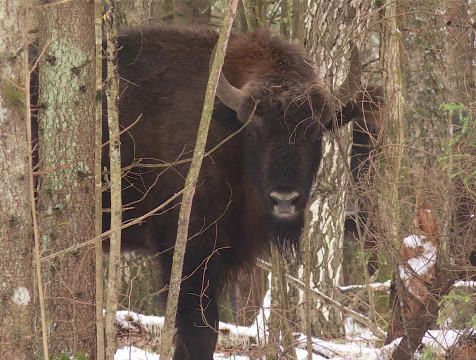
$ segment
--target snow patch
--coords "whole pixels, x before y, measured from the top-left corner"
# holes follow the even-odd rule
[[[252,327],[245,327],[221,322],[219,323],[218,344],[225,348],[231,348],[248,349],[256,342],[255,340],[257,336],[257,329]]]
[[[437,248],[430,242],[427,242],[422,245],[423,251],[421,255],[417,257],[412,258],[407,261],[408,265],[419,275],[423,275],[427,273],[430,267],[434,266],[436,263]],[[407,274],[405,270],[405,266],[399,266],[401,280],[408,280],[409,277],[411,277],[411,274]]]
[[[312,338],[313,355],[311,360],[322,360],[326,359],[339,360],[388,360],[393,352],[400,343],[401,338],[396,339],[392,343],[377,349],[378,343],[374,341],[375,337],[367,330],[362,328],[347,317],[346,322],[347,339],[341,339],[330,341]],[[433,330],[427,331],[422,341],[425,346],[431,346],[433,356],[444,356],[447,350],[457,342],[460,336],[467,334],[464,330],[457,331],[451,330]],[[132,327],[135,320],[142,325],[153,326],[159,326],[163,324],[163,318],[155,316],[146,316],[127,311],[119,311],[117,316],[118,322],[122,326]],[[160,360],[159,355],[132,346],[118,349],[113,360]],[[250,328],[220,323],[220,329],[225,329],[233,336],[245,335],[253,337],[257,335],[256,323]],[[297,336],[298,347],[296,351],[298,360],[307,360],[306,336],[302,334]],[[237,360],[250,360],[245,356],[217,354],[214,354],[214,360],[232,359]],[[414,358],[421,359],[421,354],[417,351]]]
[[[349,340],[369,340],[373,343],[379,339],[367,328],[363,327],[353,319],[347,316],[345,319],[345,325],[344,323],[346,338]]]
[[[152,316],[147,316],[130,311],[116,311],[116,319],[117,323],[121,328],[130,329],[134,328],[138,326],[142,326],[146,328],[149,333],[154,336],[157,340],[161,338],[161,333],[164,323],[164,317]]]
[[[379,355],[379,349],[371,348],[367,342],[363,341],[357,341],[353,340],[348,342],[340,340],[340,343],[318,339],[319,338],[312,338],[312,347],[314,352],[320,355],[314,359],[357,359],[374,360],[381,359]],[[300,348],[305,347],[306,341],[305,335],[301,334],[298,339],[300,346]],[[308,356],[300,358],[305,360]]]
[[[13,302],[19,305],[24,306],[28,305],[30,302],[30,294],[28,290],[24,287],[20,287],[16,289],[15,290],[12,299]]]
[[[341,286],[337,287],[342,291],[345,291],[355,289],[365,289],[369,288],[374,290],[389,291],[391,284],[391,282],[392,281],[388,280],[382,283],[374,283],[359,285],[355,285]]]
[[[457,287],[466,287],[472,289],[476,288],[476,281],[458,281],[452,286]]]
[[[437,251],[437,247],[430,241],[422,242],[426,237],[422,235],[410,235],[403,240],[404,246],[408,248],[421,248],[421,254],[407,260],[407,265],[398,265],[399,275],[408,290],[421,301],[423,299],[423,295],[418,288],[418,286],[414,288],[411,281],[413,276],[409,269],[410,268],[417,274],[421,276],[427,274],[436,265]]]
[[[157,354],[151,353],[145,350],[137,348],[132,346],[133,347],[127,347],[120,349],[117,350],[114,357],[114,360],[159,360],[161,357]]]
[[[233,356],[220,354],[214,354],[214,360],[221,360],[225,359],[230,360],[248,360],[250,359],[246,356],[242,356],[234,355]]]
[[[416,248],[420,246],[423,246],[422,240],[426,239],[426,236],[422,235],[411,235],[403,239],[403,245],[408,248]]]

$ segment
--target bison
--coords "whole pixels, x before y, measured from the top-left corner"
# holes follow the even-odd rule
[[[297,246],[304,223],[303,216],[311,187],[321,159],[321,140],[323,132],[334,127],[336,116],[341,124],[350,121],[358,110],[350,100],[357,87],[360,65],[358,52],[354,47],[349,74],[344,84],[332,93],[320,83],[313,62],[300,48],[264,31],[231,35],[219,84],[207,144],[208,151],[227,138],[219,148],[204,159],[193,204],[176,324],[175,359],[212,359],[217,339],[218,314],[217,299],[223,286],[240,271],[253,264],[257,257],[267,255],[273,241],[285,252]],[[125,132],[121,135],[123,176],[123,220],[127,222],[153,210],[183,188],[195,142],[209,71],[209,62],[218,38],[217,33],[208,27],[182,28],[158,26],[125,31],[119,37],[118,69],[121,79],[119,104],[121,125]],[[177,226],[179,199],[139,224],[122,230],[123,250],[139,250],[151,254],[161,254],[157,257],[165,285],[169,278]],[[107,215],[104,222],[107,229]]]

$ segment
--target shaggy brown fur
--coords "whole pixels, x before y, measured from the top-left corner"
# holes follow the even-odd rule
[[[258,256],[267,256],[271,240],[277,242],[285,252],[298,243],[303,224],[303,214],[312,182],[321,159],[321,134],[330,124],[335,112],[327,92],[319,83],[311,61],[300,48],[263,32],[235,35],[230,40],[224,66],[224,74],[232,85],[246,91],[248,96],[236,113],[217,100],[206,147],[210,149],[242,126],[249,116],[256,101],[260,101],[250,125],[204,160],[193,205],[183,276],[187,278],[182,284],[179,302],[175,359],[212,359],[216,341],[216,329],[218,322],[217,296],[222,286],[237,271],[253,263]],[[207,28],[178,28],[159,26],[128,31],[119,36],[119,71],[121,78],[120,116],[122,128],[127,128],[140,118],[122,137],[122,165],[128,169],[124,176],[123,187],[124,220],[133,219],[153,209],[182,189],[188,168],[188,164],[157,168],[144,167],[143,164],[162,164],[190,158],[193,150],[205,93],[210,56],[217,40],[217,33]],[[160,252],[159,262],[166,284],[169,276],[179,208],[177,201],[160,214],[152,216],[139,225],[124,229],[122,246],[127,250],[142,250],[151,253]],[[297,193],[298,197],[292,200],[293,213],[286,217],[275,214],[281,203],[273,199],[273,191],[286,194]],[[348,106],[344,112],[344,122],[352,119],[354,107]]]

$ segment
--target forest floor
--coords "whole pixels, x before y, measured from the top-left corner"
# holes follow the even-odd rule
[[[114,360],[159,360],[160,335],[163,322],[163,318],[154,316],[146,316],[126,311],[120,311],[117,315],[119,332],[118,333],[118,350]],[[391,344],[385,346],[367,330],[355,325],[351,320],[347,319],[346,324],[346,338],[329,341],[313,338],[313,360],[364,360],[387,360],[400,341],[399,338]],[[220,329],[219,340],[214,359],[219,360],[227,359],[240,360],[246,360],[263,359],[266,354],[265,347],[258,344],[256,329],[220,323]],[[439,360],[448,359],[448,352],[457,342],[461,332],[451,330],[441,331],[428,331],[423,341],[424,348],[415,354],[415,359],[426,359]],[[303,334],[295,334],[297,360],[307,360],[307,353],[305,349],[306,339]],[[451,359],[466,360],[476,360],[476,353],[474,350],[464,357],[450,357]],[[468,335],[467,330],[464,335]]]

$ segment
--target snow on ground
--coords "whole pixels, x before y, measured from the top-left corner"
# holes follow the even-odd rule
[[[157,354],[151,353],[145,350],[139,349],[135,347],[125,347],[127,348],[118,349],[114,357],[114,360],[159,360],[160,356]]]
[[[377,340],[371,332],[361,327],[352,320],[347,317],[345,326],[347,335],[346,339],[341,339],[330,341],[323,340],[316,338],[312,338],[313,351],[321,355],[313,354],[312,360],[384,360],[388,359],[393,351],[399,344],[400,338],[385,347],[376,347]],[[163,324],[163,318],[155,316],[146,316],[127,311],[119,311],[117,315],[118,325],[123,328],[131,328],[140,324],[156,336],[160,336],[160,329]],[[431,345],[434,355],[444,354],[445,350],[454,344],[462,332],[447,330],[433,330],[427,332],[423,340],[424,345]],[[220,330],[225,330],[226,336],[221,335],[225,340],[221,339],[222,343],[232,346],[239,339],[255,337],[257,334],[256,325],[249,328],[220,322]],[[134,347],[126,347],[117,350],[114,360],[159,360],[159,355]],[[298,360],[307,360],[306,337],[300,334],[297,338],[299,344],[296,350]],[[227,355],[217,353],[214,357],[215,360],[249,360],[247,356]],[[417,355],[417,359],[422,357]]]
[[[346,318],[345,323],[346,338],[330,341],[314,338],[312,340],[314,354],[311,360],[387,360],[400,342],[401,337],[390,344],[382,347],[378,345],[377,339],[370,330],[363,328],[350,318]],[[271,301],[270,293],[268,289],[263,302],[263,306],[254,324],[249,327],[238,326],[220,322],[219,327],[218,347],[226,349],[250,349],[257,343],[256,339],[263,339],[267,334],[265,325],[269,317]],[[146,316],[129,311],[117,311],[117,320],[119,327],[127,329],[140,326],[146,329],[149,335],[159,339],[164,321],[163,317],[151,316]],[[446,350],[456,342],[459,336],[463,331],[459,332],[450,330],[433,330],[427,332],[423,340],[423,344],[431,347],[434,355],[444,354]],[[422,246],[423,252],[421,259],[410,264],[415,271],[421,274],[426,272],[429,265],[433,265],[435,255],[432,246],[422,243],[425,237],[412,236],[403,240],[407,247],[415,247]],[[159,355],[133,347],[128,347],[117,350],[114,360],[159,360]],[[298,345],[296,351],[298,360],[307,360],[306,337],[302,334],[297,334]],[[249,360],[247,356],[227,355],[216,353],[213,360]],[[466,283],[461,282],[460,286],[476,287],[476,282]],[[387,288],[389,284],[378,284],[379,287]],[[421,355],[416,354],[415,359],[421,359]]]
[[[140,324],[144,326],[150,333],[154,335],[159,336],[162,328],[164,324],[164,317],[152,316],[147,316],[130,311],[124,310],[122,311],[116,311],[117,326],[125,329],[137,326],[135,324]]]

